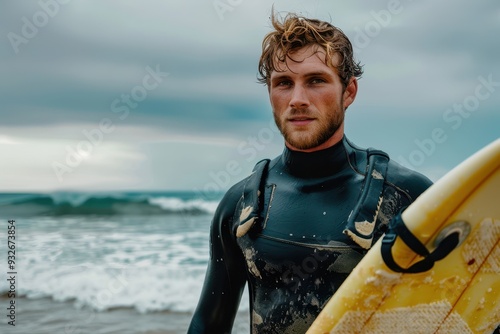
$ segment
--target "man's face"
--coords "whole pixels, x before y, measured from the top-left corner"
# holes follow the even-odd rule
[[[304,47],[290,54],[291,59],[287,59],[285,63],[279,63],[279,71],[273,71],[270,76],[269,89],[270,100],[276,124],[284,136],[286,145],[291,149],[308,152],[314,151],[330,147],[341,139],[343,135],[343,129],[345,109],[354,101],[357,89],[357,83],[354,76],[349,82],[345,90],[335,70],[326,65],[325,60],[326,53],[323,48],[316,45]]]

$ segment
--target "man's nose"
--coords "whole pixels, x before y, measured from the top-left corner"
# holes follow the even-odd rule
[[[306,90],[305,89],[302,85],[296,84],[293,89],[291,98],[290,103],[290,107],[295,108],[302,108],[307,107],[309,106],[309,102]]]

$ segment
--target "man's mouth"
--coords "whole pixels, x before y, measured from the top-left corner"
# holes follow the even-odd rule
[[[300,126],[306,125],[314,121],[314,118],[303,116],[305,117],[293,117],[288,119],[289,122],[295,125]]]

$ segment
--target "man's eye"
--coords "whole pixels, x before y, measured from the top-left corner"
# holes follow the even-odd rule
[[[291,84],[292,83],[288,80],[282,80],[284,81],[279,81],[277,84],[277,86],[290,86]]]
[[[315,78],[311,80],[312,85],[313,84],[323,83],[326,81],[320,78]]]

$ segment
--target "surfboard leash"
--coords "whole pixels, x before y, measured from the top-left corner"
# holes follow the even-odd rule
[[[440,240],[435,249],[431,253],[426,247],[407,227],[402,218],[401,214],[403,210],[401,210],[392,220],[388,231],[384,236],[382,241],[381,252],[382,257],[386,265],[395,272],[402,273],[421,273],[429,270],[434,266],[435,262],[444,258],[456,248],[461,243],[462,239],[459,231],[453,231]],[[415,263],[408,268],[404,268],[397,264],[392,254],[392,248],[398,237],[414,252],[423,257],[423,259]]]

